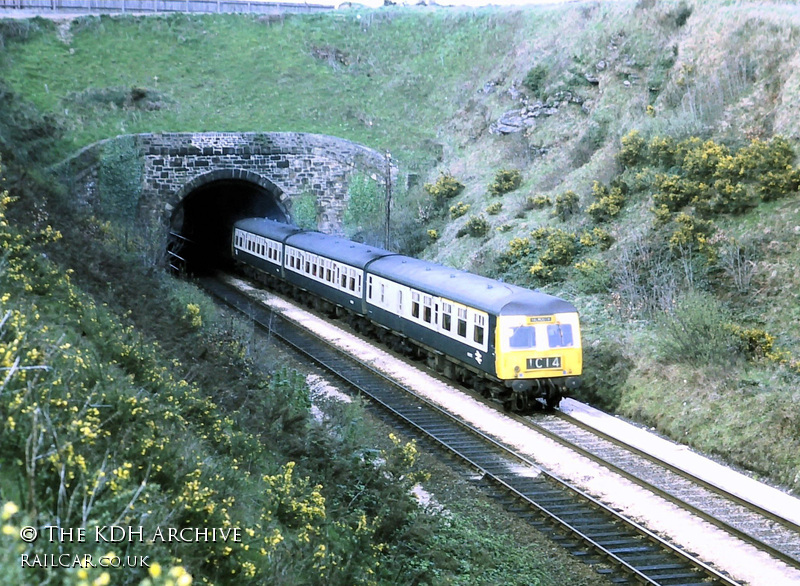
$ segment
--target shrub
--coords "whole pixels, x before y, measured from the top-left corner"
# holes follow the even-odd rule
[[[530,69],[523,80],[522,85],[530,91],[532,95],[540,99],[544,99],[545,82],[548,74],[548,70],[543,64],[538,64]]]
[[[317,205],[316,196],[310,192],[305,192],[292,200],[291,216],[294,223],[301,228],[306,229],[314,230],[318,228],[317,217]]]
[[[502,202],[494,202],[487,207],[486,212],[491,215],[495,215],[499,213],[502,209],[503,205]]]
[[[461,217],[465,215],[469,210],[471,206],[460,201],[454,205],[449,208],[449,213],[452,219],[456,219]]]
[[[554,215],[558,217],[565,222],[567,218],[579,211],[579,196],[573,191],[569,190],[555,197],[555,204]]]
[[[713,296],[696,291],[692,291],[685,294],[678,299],[671,313],[662,314],[657,321],[657,350],[661,359],[670,362],[683,362],[694,365],[729,365],[737,360],[741,355],[743,350],[741,341],[728,327],[730,315]]]
[[[614,241],[613,236],[603,228],[596,227],[591,231],[586,231],[581,234],[579,241],[584,247],[593,247],[597,246],[602,250],[608,249]]]
[[[461,229],[457,232],[457,238],[468,234],[475,237],[481,237],[486,235],[490,229],[490,225],[483,215],[471,217]]]
[[[583,384],[575,393],[575,397],[598,408],[612,412],[616,410],[620,403],[621,396],[620,392],[634,366],[633,362],[624,355],[622,345],[615,341],[599,340],[593,343],[585,345],[583,349]]]
[[[775,337],[766,332],[765,330],[757,328],[745,328],[733,323],[726,324],[726,329],[735,336],[742,342],[744,351],[749,359],[763,358],[768,356],[773,352]]]
[[[733,160],[728,148],[711,140],[699,144],[690,140],[683,143],[686,147],[681,166],[687,177],[699,182],[711,183],[717,175],[720,167],[726,168],[730,166]]]
[[[501,195],[517,189],[520,185],[522,179],[520,171],[515,169],[510,170],[504,169],[500,169],[496,174],[493,182],[488,187],[489,192],[493,195]]]
[[[711,221],[699,219],[691,215],[684,213],[678,213],[674,219],[677,226],[669,238],[669,242],[670,248],[676,251],[683,249],[692,248],[696,246],[699,251],[708,253],[710,250],[710,246],[708,242],[708,236],[714,231],[715,227]]]
[[[773,171],[769,171],[761,176],[760,184],[757,188],[757,192],[763,201],[771,201],[779,199],[798,190],[798,186],[800,186],[800,172],[788,166],[785,170]]]
[[[545,207],[551,206],[553,202],[549,197],[542,195],[536,196],[528,196],[525,205],[526,209],[541,209]]]
[[[433,229],[429,229],[427,232],[428,238],[429,236],[430,241],[434,242],[438,240],[440,236],[437,230]]]
[[[567,232],[563,230],[557,229],[551,231],[546,240],[546,247],[544,251],[540,256],[540,260],[546,264],[551,265],[555,265],[566,266],[570,264],[577,252],[576,237],[574,233]]]
[[[458,195],[465,189],[465,185],[459,182],[456,178],[449,174],[441,174],[434,184],[427,183],[422,187],[433,198],[434,202],[437,206],[442,206],[447,201]]]
[[[616,216],[620,213],[625,202],[625,193],[627,186],[623,183],[612,186],[610,189],[596,181],[593,186],[593,194],[596,199],[586,210],[587,214],[591,216],[595,222],[605,222]]]
[[[656,136],[651,139],[647,147],[647,152],[648,160],[653,164],[666,168],[672,167],[676,164],[677,146],[676,142],[672,137],[668,136],[664,137]]]
[[[677,211],[690,203],[696,198],[703,198],[704,192],[708,189],[708,185],[703,183],[699,183],[682,177],[678,175],[673,175],[657,174],[654,181],[654,185],[657,190],[653,197],[656,207],[665,206],[670,211]]]
[[[644,160],[646,141],[641,135],[638,130],[633,130],[621,138],[621,148],[617,155],[617,160],[623,167],[630,168],[638,165]]]
[[[697,210],[707,215],[711,215],[723,213],[736,214],[742,213],[758,204],[755,198],[745,185],[739,182],[732,182],[727,179],[719,179],[713,183],[713,188],[709,193],[709,198],[704,201],[696,201]]]
[[[611,274],[606,264],[598,259],[586,259],[586,260],[578,262],[573,265],[577,272],[576,284],[581,291],[585,293],[600,293],[608,291],[611,285]]]
[[[385,227],[385,195],[381,186],[369,176],[361,174],[356,174],[349,180],[347,204],[342,219],[343,226],[346,234],[351,238],[360,238],[366,241],[382,241]]]

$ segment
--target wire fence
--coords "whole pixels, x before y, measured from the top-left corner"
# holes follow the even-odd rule
[[[243,13],[247,14],[306,13],[332,10],[333,6],[303,3],[262,2],[247,0],[0,0],[0,19],[5,12],[12,10],[21,10],[37,12],[136,13],[156,13],[173,12],[196,13]]]

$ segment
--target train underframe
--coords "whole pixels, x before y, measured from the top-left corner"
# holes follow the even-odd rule
[[[368,319],[285,281],[245,264],[239,263],[238,267],[241,272],[268,288],[293,299],[312,309],[329,317],[342,320],[356,331],[375,340],[399,354],[420,362],[425,362],[428,367],[448,379],[474,390],[486,398],[502,404],[505,410],[521,414],[554,409],[565,395],[566,385],[562,380],[545,378],[537,379],[520,379],[505,382],[460,362],[435,349],[410,339]]]

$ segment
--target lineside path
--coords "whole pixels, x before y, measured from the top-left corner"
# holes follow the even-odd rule
[[[588,405],[566,398],[560,405],[560,411],[581,422],[633,447],[652,455],[711,484],[734,494],[800,526],[800,500],[777,489],[759,482],[751,478],[692,451],[686,446],[675,443],[657,436],[645,430],[595,409]]]

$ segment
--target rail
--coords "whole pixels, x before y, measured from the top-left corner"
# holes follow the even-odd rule
[[[634,583],[661,586],[681,584],[716,586],[738,586],[737,582],[721,573],[564,481],[540,469],[523,457],[432,403],[415,395],[371,366],[336,349],[308,330],[272,313],[238,291],[214,278],[202,278],[199,283],[208,293],[247,315],[258,327],[262,327],[302,356],[322,367],[345,384],[382,405],[385,410],[404,422],[406,430],[413,429],[478,472],[484,484],[502,487],[502,493],[521,505],[526,516],[532,512],[550,526],[553,539],[559,542],[582,558],[601,560],[611,567],[603,570],[614,583]]]
[[[172,13],[177,12],[202,14],[211,13],[276,14],[281,13],[310,13],[331,10],[335,7],[318,4],[301,3],[263,2],[256,0],[0,0],[0,18],[5,10],[23,10],[49,12],[130,13]]]

